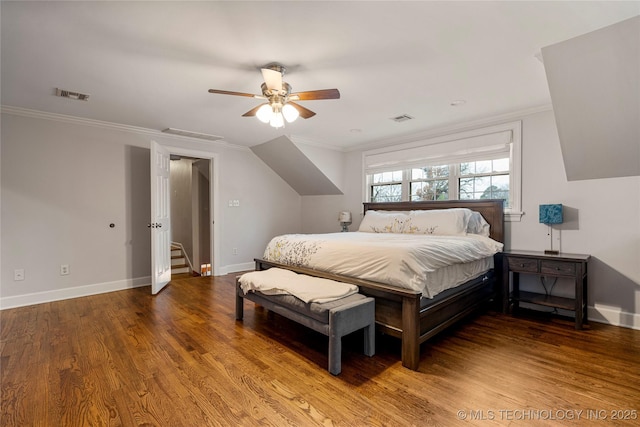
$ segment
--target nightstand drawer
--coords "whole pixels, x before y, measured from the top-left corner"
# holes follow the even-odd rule
[[[542,274],[548,274],[563,275],[574,276],[576,273],[576,267],[575,263],[558,261],[552,261],[542,260],[541,263],[541,270],[540,270]]]
[[[508,257],[509,270],[519,272],[525,272],[538,273],[538,260],[526,258],[510,257],[512,256]]]

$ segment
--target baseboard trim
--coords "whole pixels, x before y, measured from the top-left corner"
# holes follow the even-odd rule
[[[621,309],[614,307],[600,305],[596,304],[594,307],[588,306],[588,319],[595,322],[602,323],[639,330],[640,330],[640,314],[633,313],[622,311]]]
[[[255,262],[245,262],[247,263],[234,264],[220,267],[220,271],[221,275],[224,275],[237,272],[244,271],[255,270]]]
[[[27,294],[0,298],[0,310],[20,307],[63,300],[94,295],[110,292],[135,288],[145,286],[149,286],[151,282],[151,276],[143,277],[88,285]]]

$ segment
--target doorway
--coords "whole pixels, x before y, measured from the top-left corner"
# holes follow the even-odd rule
[[[211,245],[210,184],[210,166],[211,160],[171,154],[170,159],[170,182],[171,194],[170,198],[171,242],[171,249],[172,279],[201,275],[212,275]]]
[[[209,182],[208,187],[209,202],[208,234],[205,227],[201,225],[198,233],[201,237],[203,232],[209,236],[209,241],[207,246],[209,259],[211,260],[211,275],[219,275],[219,261],[217,255],[219,251],[219,242],[216,238],[219,234],[219,227],[215,220],[219,216],[218,209],[218,186],[219,154],[175,146],[166,145],[151,141],[151,223],[147,225],[152,229],[152,246],[151,250],[152,266],[152,294],[157,294],[171,279],[171,257],[170,253],[171,231],[171,214],[170,204],[172,198],[169,183],[170,156],[174,155],[200,159],[208,161]],[[198,250],[202,253],[202,244],[198,244]],[[164,179],[162,170],[166,170],[166,177]],[[166,239],[158,238],[167,235]]]

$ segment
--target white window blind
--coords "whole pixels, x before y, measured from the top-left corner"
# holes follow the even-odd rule
[[[447,138],[437,138],[440,140],[423,140],[421,145],[412,144],[401,148],[395,147],[386,151],[380,150],[373,150],[364,154],[365,173],[374,173],[404,168],[419,167],[466,162],[478,160],[490,160],[509,156],[513,139],[513,129],[495,130],[485,133],[481,133],[477,135],[465,136],[452,135]]]

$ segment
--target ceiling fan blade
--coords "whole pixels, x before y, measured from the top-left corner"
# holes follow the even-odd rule
[[[209,89],[208,93],[219,94],[232,95],[236,96],[240,96],[256,98],[264,98],[260,95],[257,95],[253,94],[238,92],[221,90],[211,89]]]
[[[271,69],[267,68],[262,68],[261,70],[263,78],[266,84],[267,88],[273,91],[278,91],[278,92],[282,90],[282,73],[279,71],[275,71]]]
[[[323,89],[325,90],[320,90],[301,92],[293,93],[288,97],[291,99],[303,101],[308,100],[339,99],[340,97],[340,93],[338,89]]]
[[[312,117],[317,114],[316,113],[300,105],[290,101],[289,100],[288,104],[294,107],[299,113],[301,118],[306,119]]]
[[[263,106],[264,105],[268,105],[268,103],[263,103],[250,110],[242,115],[244,117],[248,117],[255,116],[259,108]]]

